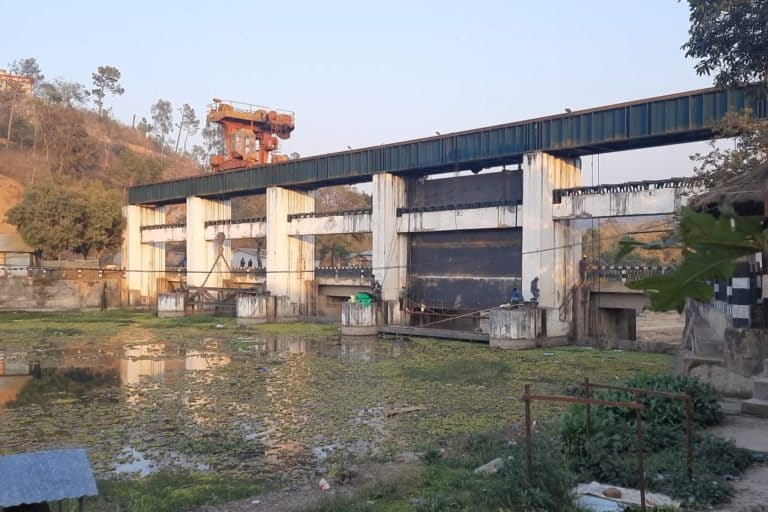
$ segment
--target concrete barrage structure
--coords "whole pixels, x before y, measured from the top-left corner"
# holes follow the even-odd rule
[[[124,258],[129,288],[146,301],[154,301],[165,242],[185,241],[187,249],[187,283],[221,287],[231,278],[227,269],[214,264],[220,254],[229,262],[228,241],[238,238],[266,237],[266,291],[293,304],[305,315],[314,293],[314,236],[324,234],[372,233],[372,272],[381,289],[386,323],[407,324],[413,312],[482,310],[507,302],[514,287],[521,290],[526,300],[536,300],[543,316],[540,330],[548,337],[568,336],[573,326],[572,289],[577,280],[581,241],[574,223],[585,218],[668,214],[678,211],[698,185],[695,181],[677,179],[582,188],[581,155],[711,138],[713,124],[730,109],[750,106],[761,118],[767,114],[765,97],[752,97],[747,89],[709,89],[430,138],[161,183],[138,186],[130,189]],[[372,208],[345,212],[315,212],[314,190],[327,185],[368,181],[372,182]],[[234,196],[266,194],[267,218],[231,219],[229,200]],[[187,203],[187,221],[182,225],[163,225],[165,204]],[[476,174],[428,180],[430,175],[468,169]],[[483,168],[512,164],[513,170],[477,174]]]

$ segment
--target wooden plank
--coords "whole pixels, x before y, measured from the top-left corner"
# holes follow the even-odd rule
[[[379,333],[388,334],[395,334],[445,339],[451,339],[469,341],[476,341],[489,342],[489,334],[485,333],[477,333],[462,331],[439,329],[420,327],[387,325],[376,329]]]

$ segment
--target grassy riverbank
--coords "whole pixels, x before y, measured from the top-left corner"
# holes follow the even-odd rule
[[[167,478],[181,486],[185,491],[157,498],[182,510],[198,503],[226,501],[262,489],[315,479],[338,465],[363,460],[389,461],[402,452],[430,450],[444,441],[480,431],[495,431],[522,417],[521,389],[531,383],[538,392],[560,392],[586,376],[596,382],[615,382],[639,372],[666,372],[672,363],[669,356],[575,348],[507,352],[478,344],[432,340],[397,341],[341,339],[335,326],[308,324],[280,324],[241,328],[231,319],[204,317],[159,319],[150,314],[114,311],[103,313],[66,314],[0,313],[0,348],[8,365],[40,364],[41,375],[27,378],[0,410],[0,454],[67,446],[85,446],[99,479],[112,482],[103,489],[125,508],[131,488],[149,496],[153,482]],[[536,406],[535,415],[541,421],[561,413],[562,407]],[[143,510],[166,510],[145,500]]]

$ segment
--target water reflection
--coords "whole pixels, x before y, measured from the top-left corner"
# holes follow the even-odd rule
[[[373,337],[343,337],[333,340],[300,338],[292,336],[273,336],[269,337],[250,338],[239,341],[252,351],[261,352],[297,354],[311,354],[337,358],[357,362],[373,362],[386,359],[399,357],[402,355],[403,345],[398,343],[383,342]]]
[[[230,358],[224,354],[202,350],[182,350],[171,344],[153,344],[130,346],[112,352],[95,349],[72,348],[57,351],[33,361],[27,353],[12,353],[0,351],[0,407],[16,406],[35,403],[42,404],[57,400],[93,398],[94,391],[104,388],[116,388],[121,385],[131,387],[146,381],[161,382],[170,371],[206,371],[230,363]]]

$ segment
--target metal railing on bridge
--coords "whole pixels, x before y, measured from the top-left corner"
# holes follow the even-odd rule
[[[624,283],[634,281],[648,277],[667,274],[674,269],[673,267],[659,266],[608,266],[588,270],[588,278],[594,281],[597,277],[601,280]]]
[[[694,187],[704,184],[704,180],[700,178],[690,177],[674,177],[669,179],[636,181],[614,184],[607,184],[581,187],[557,189],[553,189],[553,203],[561,203],[562,197],[571,196],[609,194],[620,192],[632,192],[671,188]]]

